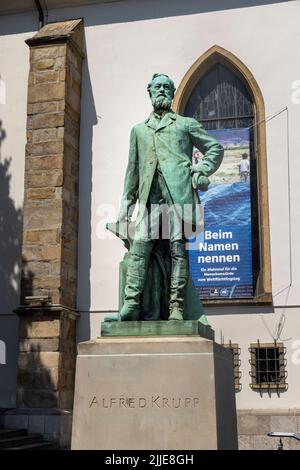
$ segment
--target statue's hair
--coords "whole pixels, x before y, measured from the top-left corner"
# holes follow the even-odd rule
[[[169,81],[171,85],[173,93],[173,97],[176,89],[173,81],[168,75],[161,73],[155,73],[152,77],[151,81],[150,82],[147,87],[147,90],[150,96],[151,96],[150,88],[151,88],[152,83],[154,79],[160,76],[164,76],[164,77],[168,78]]]

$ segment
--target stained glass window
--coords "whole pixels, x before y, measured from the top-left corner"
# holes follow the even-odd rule
[[[252,99],[244,83],[230,70],[222,64],[217,64],[197,83],[187,103],[185,114],[187,116],[193,117],[202,123],[207,130],[212,129],[244,128],[252,126],[254,116]]]

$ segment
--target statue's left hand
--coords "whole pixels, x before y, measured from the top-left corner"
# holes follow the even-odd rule
[[[202,191],[207,191],[210,183],[210,181],[207,177],[202,175],[199,173],[193,173],[192,176],[192,185],[194,189]]]

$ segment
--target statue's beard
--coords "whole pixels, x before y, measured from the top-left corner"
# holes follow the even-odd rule
[[[152,98],[152,104],[154,108],[155,111],[159,113],[165,111],[170,110],[172,102],[172,99],[168,97],[164,96],[160,96],[156,98]]]

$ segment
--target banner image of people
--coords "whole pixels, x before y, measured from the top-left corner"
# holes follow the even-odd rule
[[[199,193],[204,212],[204,231],[196,236],[189,245],[190,269],[194,284],[201,299],[248,298],[253,296],[252,251],[251,224],[250,155],[250,132],[248,128],[239,129],[225,129],[209,131],[224,147],[225,153],[223,161],[218,171],[209,178],[211,182],[207,191]],[[198,150],[194,148],[193,163],[200,163],[202,156]]]

